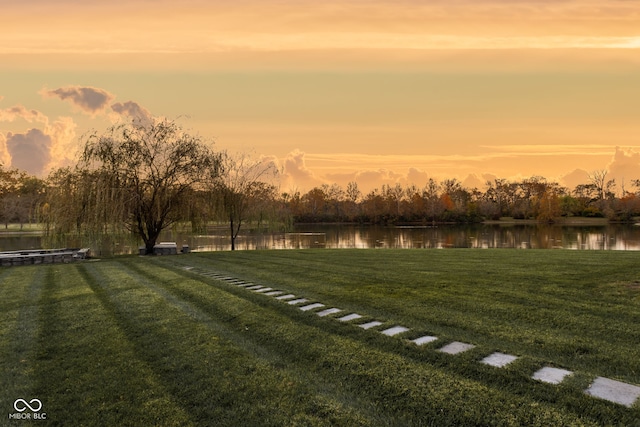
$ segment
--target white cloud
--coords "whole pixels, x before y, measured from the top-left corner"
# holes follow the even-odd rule
[[[589,173],[582,169],[576,169],[571,172],[565,175],[560,178],[560,184],[565,185],[571,192],[577,186],[583,184],[589,184]]]
[[[52,140],[51,136],[47,135],[39,129],[33,128],[23,134],[21,133],[14,134],[9,132],[6,137],[6,144],[8,151],[11,156],[11,166],[26,171],[31,174],[42,175],[51,159],[51,152]]]
[[[50,162],[45,169],[49,170],[55,168],[69,166],[75,164],[75,157],[78,147],[78,142],[76,139],[76,131],[77,125],[71,117],[60,117],[45,128],[45,133],[51,136],[52,142],[50,149],[51,157]]]
[[[623,149],[616,146],[616,150],[611,161],[608,166],[609,175],[606,179],[615,179],[619,190],[621,190],[624,184],[625,190],[630,190],[632,180],[640,179],[640,152],[630,149]]]
[[[12,107],[0,110],[0,121],[12,122],[18,119],[22,119],[30,123],[40,123],[44,126],[40,129],[32,128],[23,132],[0,134],[0,162],[6,167],[12,167],[25,170],[32,174],[42,175],[52,168],[62,166],[72,165],[77,148],[75,129],[77,125],[71,117],[60,117],[51,122],[48,116],[35,109],[28,109],[20,104]]]
[[[321,178],[317,176],[306,166],[305,153],[296,149],[288,154],[282,163],[282,182],[283,188],[287,188],[292,189],[299,188],[307,190],[325,183]]]
[[[30,123],[34,122],[47,123],[48,119],[46,115],[37,110],[32,109],[30,110],[25,107],[21,105],[17,105],[4,109],[0,109],[0,121],[5,121],[12,122],[17,119],[21,119],[25,120]]]
[[[4,134],[0,133],[0,165],[5,168],[11,163],[11,157],[8,151],[8,149],[6,143],[6,138]]]

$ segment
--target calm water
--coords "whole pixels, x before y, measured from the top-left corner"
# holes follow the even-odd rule
[[[272,249],[341,248],[495,248],[597,250],[640,250],[640,226],[620,225],[577,227],[579,226],[483,225],[421,227],[395,227],[332,225],[299,225],[290,233],[247,233],[238,237],[236,244],[237,250]],[[165,232],[161,241],[176,241],[179,247],[185,244],[195,251],[207,251],[230,250],[230,240],[225,229],[215,229],[206,234],[196,235],[180,232]],[[42,237],[35,235],[0,235],[0,251],[42,248]],[[138,242],[132,241],[107,241],[99,248],[92,248],[95,254],[124,253],[137,253]],[[68,241],[66,246],[86,246],[78,242]]]
[[[292,249],[315,248],[507,248],[527,249],[532,248],[549,249],[600,250],[640,250],[640,227],[627,225],[623,226],[584,227],[538,226],[510,226],[488,225],[421,227],[398,227],[315,225],[297,226],[295,232],[263,235],[247,235],[239,237],[236,243],[237,249]],[[188,244],[195,250],[230,250],[229,237],[220,235],[194,236],[184,240],[183,244]],[[176,235],[175,242],[181,236]]]

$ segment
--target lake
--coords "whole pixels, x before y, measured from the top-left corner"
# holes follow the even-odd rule
[[[613,225],[594,227],[519,225],[449,225],[429,227],[399,226],[390,227],[376,226],[332,225],[300,225],[291,233],[251,234],[237,237],[236,248],[245,250],[260,249],[346,248],[500,248],[598,250],[640,250],[640,227],[631,225]],[[184,241],[195,250],[230,250],[229,238],[225,235],[199,235]]]
[[[486,224],[423,226],[371,226],[314,224],[310,225],[296,225],[291,232],[267,233],[247,232],[238,236],[235,247],[239,250],[274,249],[342,248],[502,248],[531,249],[610,250],[640,250],[640,226],[630,225],[581,226],[537,225],[490,225]],[[215,251],[230,250],[230,239],[226,228],[215,228],[205,234],[194,234],[176,231],[167,231],[161,236],[161,241],[176,241],[179,247],[186,244],[194,251]],[[0,251],[42,248],[42,236],[35,234],[0,234]],[[107,240],[98,248],[92,248],[94,254],[108,254],[137,253],[138,242]],[[69,241],[66,246],[86,246],[76,241]]]

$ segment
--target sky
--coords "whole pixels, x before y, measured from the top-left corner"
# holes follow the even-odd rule
[[[0,0],[0,163],[44,177],[54,168],[74,164],[78,150],[89,131],[104,131],[115,122],[141,116],[168,117],[223,151],[250,153],[274,161],[280,170],[281,189],[305,191],[323,184],[357,182],[363,193],[387,183],[423,187],[428,179],[458,179],[468,186],[481,188],[486,181],[498,178],[516,180],[538,175],[570,187],[588,182],[588,173],[606,169],[621,189],[634,190],[631,180],[640,179],[640,0],[351,0],[347,1],[275,0],[159,0]]]

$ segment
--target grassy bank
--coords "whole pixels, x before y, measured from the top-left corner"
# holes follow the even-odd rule
[[[637,254],[629,252],[463,250],[326,250],[226,252],[150,258],[126,257],[79,264],[19,267],[0,270],[0,415],[6,421],[16,398],[40,398],[50,425],[243,425],[260,426],[317,425],[371,426],[450,425],[640,425],[640,407],[629,408],[585,395],[584,390],[597,375],[640,385],[640,362],[636,353],[640,335],[640,265]],[[362,321],[379,320],[386,326],[402,325],[411,329],[400,337],[388,337],[330,317],[319,317],[272,298],[197,273],[214,271],[284,291],[364,316]],[[575,374],[556,387],[530,379],[532,373],[546,365],[572,370]],[[477,362],[495,350],[519,356],[515,362],[500,370]],[[435,350],[451,340],[476,344],[473,350],[453,357]],[[408,341],[424,334],[438,336],[438,341],[419,347]],[[8,421],[13,424],[29,425],[29,421]]]

